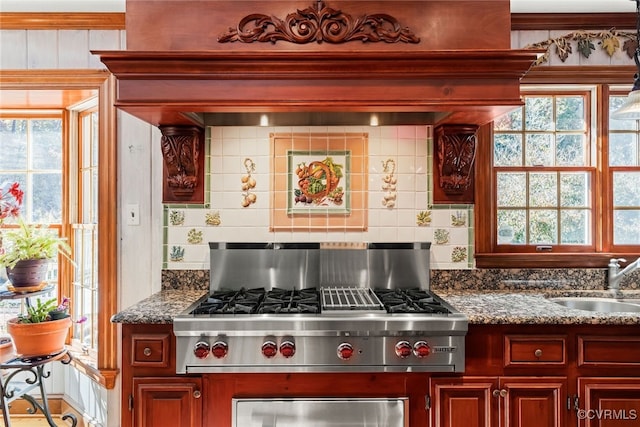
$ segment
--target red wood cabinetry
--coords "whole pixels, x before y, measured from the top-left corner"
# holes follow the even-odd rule
[[[461,377],[459,378],[435,378],[431,380],[432,400],[432,427],[488,427],[503,426],[526,427],[557,427],[565,425],[566,412],[564,408],[567,392],[567,379],[562,377]]]
[[[202,386],[200,378],[143,378],[133,377],[134,425],[139,426],[193,427],[202,425]]]
[[[176,376],[175,371],[175,340],[171,325],[137,325],[123,325],[122,330],[123,361],[122,366],[122,386],[121,427],[198,427],[202,425],[203,399],[202,378],[194,376]]]
[[[630,378],[615,377],[611,378],[599,377],[580,377],[578,381],[578,390],[579,396],[576,413],[580,427],[615,427],[640,425],[640,377]]]
[[[146,427],[183,426],[231,427],[232,398],[317,397],[405,397],[409,399],[409,427],[616,427],[640,425],[640,340],[636,326],[583,325],[470,325],[466,341],[466,366],[464,374],[430,373],[344,373],[205,374],[197,376],[175,374],[175,339],[170,325],[123,325],[122,402],[122,427]]]

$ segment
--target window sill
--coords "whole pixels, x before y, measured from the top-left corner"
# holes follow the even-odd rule
[[[107,370],[105,369],[101,370],[97,368],[97,358],[95,352],[91,351],[88,353],[83,351],[80,346],[71,344],[68,347],[72,357],[71,365],[76,369],[84,374],[95,382],[101,385],[107,389],[113,389],[115,386],[115,380],[120,370]]]
[[[622,258],[632,259],[639,254],[586,253],[493,253],[475,253],[475,263],[477,268],[602,268],[606,268],[611,258]]]

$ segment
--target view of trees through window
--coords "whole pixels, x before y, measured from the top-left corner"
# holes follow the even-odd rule
[[[0,119],[0,149],[3,153],[0,157],[0,182],[18,182],[24,193],[21,215],[26,222],[49,224],[53,233],[60,233],[62,217],[62,202],[63,145],[62,120],[60,114],[53,114],[49,117],[44,117],[40,113],[37,118],[27,118],[21,117]],[[0,321],[0,332],[4,334],[6,320],[17,315],[22,310],[23,299],[3,300],[0,306],[0,313],[5,321]],[[50,264],[48,281],[53,284],[58,283],[58,267],[55,259]],[[0,268],[0,286],[7,281],[5,268]],[[49,293],[40,297],[46,299],[57,296],[57,286]],[[7,219],[4,227],[11,227],[16,220]]]
[[[493,160],[497,199],[497,244],[524,245],[592,245],[592,220],[593,214],[592,185],[595,169],[592,165],[588,104],[589,99],[586,93],[570,94],[552,95],[528,95],[524,97],[524,106],[494,121],[494,139]]]
[[[640,143],[639,139],[640,131],[640,123],[636,120],[609,120],[609,169],[612,174],[613,188],[612,202],[614,217],[613,240],[616,245],[635,245],[640,244]],[[609,111],[615,111],[624,101],[626,96],[611,96],[609,104]]]

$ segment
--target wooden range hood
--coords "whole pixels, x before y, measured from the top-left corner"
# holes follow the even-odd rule
[[[294,116],[323,117],[328,121],[338,117],[368,117],[369,112],[380,114],[379,124],[431,124],[435,126],[461,126],[476,128],[521,104],[520,81],[536,59],[539,52],[510,49],[510,0],[400,0],[396,1],[284,0],[265,1],[247,0],[164,0],[127,0],[126,21],[127,51],[94,51],[117,78],[117,107],[147,122],[160,127],[195,127],[201,129],[210,124],[247,124],[247,116],[269,113],[281,120]]]
[[[536,58],[535,51],[450,51],[428,52],[329,53],[281,52],[134,52],[130,51],[96,52],[118,80],[117,107],[154,125],[204,125],[204,113],[337,112],[422,113],[406,116],[427,124],[483,124],[521,104],[520,80]]]

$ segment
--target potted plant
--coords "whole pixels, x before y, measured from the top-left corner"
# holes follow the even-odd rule
[[[15,289],[20,287],[22,291],[35,290],[45,281],[49,263],[51,259],[60,254],[71,262],[71,249],[65,238],[61,238],[50,231],[47,226],[27,224],[22,217],[17,217],[18,228],[8,230],[4,233],[5,251],[0,254],[0,266],[5,266],[7,270],[7,275]]]
[[[25,314],[21,314],[7,321],[7,331],[11,337],[17,354],[23,357],[31,357],[58,353],[64,349],[67,334],[72,321],[68,312],[69,298],[64,298],[61,304],[58,304],[56,298],[44,301],[38,298],[36,303],[28,306]],[[58,319],[54,319],[57,313],[63,315]]]

